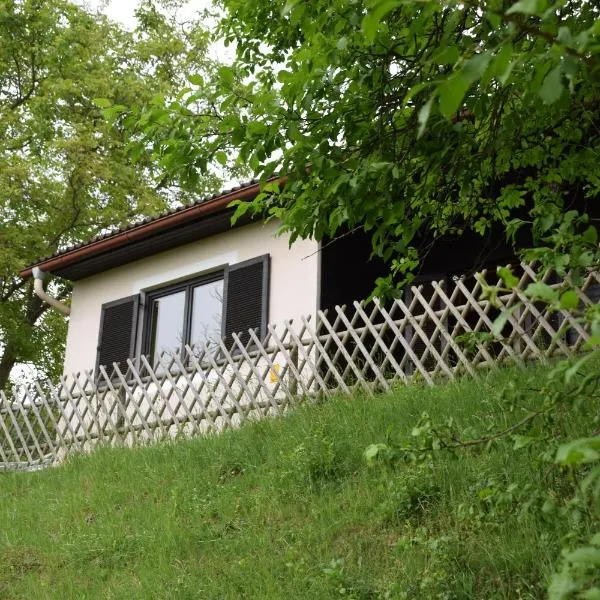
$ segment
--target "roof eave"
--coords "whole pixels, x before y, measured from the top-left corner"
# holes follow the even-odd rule
[[[260,193],[260,183],[256,183],[241,189],[230,192],[208,201],[185,208],[116,234],[103,239],[93,241],[81,247],[70,250],[53,257],[35,263],[20,271],[19,275],[24,278],[30,277],[35,266],[46,272],[51,272],[97,255],[102,254],[182,224],[187,221],[215,214],[227,209],[233,200],[250,200]],[[283,178],[273,178],[282,181]]]

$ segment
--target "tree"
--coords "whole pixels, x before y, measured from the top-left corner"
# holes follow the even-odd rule
[[[417,240],[460,235],[469,228],[485,236],[493,226],[512,238],[524,227],[531,247],[526,252],[562,275],[569,269],[573,275],[556,289],[537,281],[524,292],[554,309],[571,310],[592,333],[587,349],[600,346],[600,303],[583,309],[575,289],[578,272],[600,266],[597,228],[600,181],[597,164],[600,153],[600,6],[593,0],[313,0],[220,0],[225,13],[219,29],[226,41],[236,42],[237,62],[219,70],[212,94],[215,110],[197,122],[185,97],[164,107],[171,116],[171,129],[149,131],[132,112],[126,119],[165,160],[167,177],[186,183],[195,168],[205,169],[211,159],[226,162],[228,152],[238,163],[248,164],[264,183],[263,192],[252,203],[239,203],[236,215],[250,210],[282,219],[282,227],[295,237],[334,237],[344,228],[359,228],[371,235],[373,251],[390,263],[391,276],[379,282],[380,292],[393,287],[416,267],[423,254]],[[512,504],[528,511],[539,501],[539,518],[568,520],[570,512],[590,515],[593,528],[598,526],[600,487],[600,440],[596,424],[590,423],[589,437],[573,440],[558,437],[555,423],[568,420],[580,404],[599,396],[598,352],[548,368],[548,379],[539,391],[540,408],[525,419],[531,426],[518,423],[495,434],[460,442],[467,434],[447,424],[431,424],[426,414],[413,430],[412,442],[394,449],[402,458],[432,465],[434,452],[486,446],[500,437],[513,437],[515,452],[525,447],[534,465],[557,478],[542,490],[508,484]],[[584,532],[575,524],[564,541],[563,558],[548,590],[551,599],[600,598],[600,533]],[[522,407],[520,396],[530,383],[524,380],[508,391],[510,406]],[[186,131],[189,154],[174,152],[178,131]],[[507,292],[518,282],[509,269],[498,270]],[[498,318],[490,333],[501,336],[506,312]],[[266,180],[278,170],[286,177],[281,187]],[[483,286],[492,305],[499,288]]]
[[[420,257],[415,234],[427,232],[429,239],[473,229],[483,235],[497,222],[510,236],[526,223],[537,245],[555,229],[568,207],[580,211],[571,215],[571,227],[580,228],[587,208],[594,205],[600,191],[597,167],[600,113],[600,8],[590,0],[479,0],[472,2],[421,0],[329,0],[273,2],[265,0],[221,0],[225,15],[218,30],[227,42],[235,42],[238,56],[233,66],[220,68],[212,94],[219,99],[211,122],[213,137],[206,139],[206,122],[197,123],[193,108],[184,101],[166,106],[175,126],[158,134],[146,131],[146,140],[164,155],[170,155],[175,131],[183,130],[195,143],[185,158],[175,154],[165,174],[185,183],[196,165],[202,169],[214,158],[224,162],[228,153],[237,163],[248,164],[263,181],[278,170],[288,178],[282,191],[271,185],[253,203],[239,205],[238,215],[250,209],[283,219],[283,227],[294,237],[334,237],[344,228],[361,228],[372,237],[374,252],[389,262],[393,277],[380,282],[380,291],[415,268]],[[562,254],[560,268],[589,264],[589,251],[580,246],[577,256]],[[588,230],[589,241],[596,240],[594,227]]]
[[[155,159],[141,153],[135,166],[125,150],[126,133],[108,126],[102,116],[103,106],[119,111],[119,107],[175,93],[183,85],[179,75],[188,70],[201,71],[206,65],[207,34],[194,22],[183,29],[149,0],[138,9],[139,29],[130,33],[100,15],[89,13],[66,0],[0,0],[0,224],[0,390],[7,385],[14,365],[28,362],[46,376],[55,377],[61,372],[66,325],[64,318],[50,310],[33,292],[31,281],[23,281],[16,273],[23,267],[70,244],[87,239],[109,227],[125,224],[142,215],[154,214],[173,202],[185,200],[187,196],[174,188],[168,190],[154,184]],[[196,181],[196,193],[212,191],[219,185],[214,175]],[[71,290],[67,282],[54,280],[51,291],[60,298],[67,299]]]

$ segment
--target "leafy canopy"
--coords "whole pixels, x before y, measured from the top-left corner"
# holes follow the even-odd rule
[[[185,100],[165,108],[171,119],[160,135],[139,126],[154,149],[165,158],[165,173],[172,179],[194,184],[192,173],[205,170],[212,160],[248,165],[264,182],[275,172],[283,172],[288,180],[281,191],[269,187],[251,205],[240,204],[237,215],[250,209],[280,218],[292,238],[334,236],[345,228],[361,228],[372,236],[374,252],[390,263],[393,274],[399,277],[417,265],[416,234],[427,232],[429,239],[473,229],[483,235],[497,222],[511,235],[527,221],[537,243],[557,225],[567,206],[582,211],[599,196],[599,180],[597,175],[600,66],[600,8],[589,0],[548,0],[441,2],[433,0],[316,0],[312,1],[220,0],[225,13],[218,34],[237,47],[234,65],[221,67],[214,81],[212,111],[199,114]],[[186,155],[174,150],[185,131]],[[590,256],[578,254],[565,260],[586,263]],[[580,228],[579,212],[570,219]]]
[[[173,94],[181,87],[180,72],[203,69],[208,36],[195,23],[183,30],[150,1],[143,3],[138,12],[141,28],[133,33],[124,30],[101,15],[92,14],[65,0],[0,0],[0,210],[0,390],[6,385],[11,371],[16,363],[29,363],[53,378],[61,372],[66,325],[63,317],[52,313],[32,292],[31,281],[22,281],[17,270],[74,242],[86,240],[112,225],[126,224],[140,215],[154,214],[175,199],[173,194],[155,188],[153,181],[154,161],[143,155],[134,166],[125,149],[127,137],[123,131],[108,126],[102,115],[102,106],[121,107],[137,102],[149,102],[158,95]],[[70,291],[66,282],[53,282],[53,293],[64,299]],[[204,178],[197,186],[211,191],[217,184],[213,178]]]

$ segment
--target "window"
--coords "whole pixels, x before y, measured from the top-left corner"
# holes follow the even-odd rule
[[[143,331],[141,347],[137,346],[138,306],[141,306],[139,294],[102,304],[97,353],[97,371],[101,365],[111,369],[114,362],[118,363],[120,369],[127,369],[127,359],[139,357],[140,352],[148,356],[150,362],[155,363],[161,353],[180,352],[186,344],[198,346],[207,343],[211,346],[218,338],[223,338],[226,345],[234,353],[240,351],[236,344],[251,345],[253,340],[248,332],[251,328],[261,340],[266,336],[268,317],[270,255],[264,255],[227,266],[224,271],[192,279],[147,293],[143,311]],[[233,334],[239,334],[239,342],[235,342]]]
[[[166,288],[147,294],[146,305],[145,350],[153,364],[158,364],[161,357],[182,351],[185,345],[201,347],[205,344],[214,345],[221,336],[221,328],[223,308],[223,272]]]

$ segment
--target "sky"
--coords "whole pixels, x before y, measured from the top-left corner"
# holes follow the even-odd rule
[[[134,15],[134,11],[138,3],[138,0],[112,0],[108,6],[103,10],[108,17],[116,21],[120,21],[129,28],[134,28],[136,23]]]
[[[72,0],[76,3],[92,10],[100,10],[112,20],[119,22],[129,29],[135,28],[136,24],[136,20],[134,14],[136,8],[141,0]],[[185,0],[178,12],[178,16],[179,20],[184,21],[195,16],[197,16],[198,12],[210,7],[212,3],[211,0]],[[212,44],[209,48],[209,56],[214,59],[217,59],[223,62],[229,62],[233,61],[235,51],[233,46],[226,47],[220,42]]]
[[[129,28],[134,28],[136,24],[134,15],[134,11],[140,0],[76,0],[80,5],[85,5],[94,10],[99,8],[111,19],[120,22]],[[205,0],[190,0],[181,8],[181,16],[191,16],[196,12],[206,7],[209,3]]]

